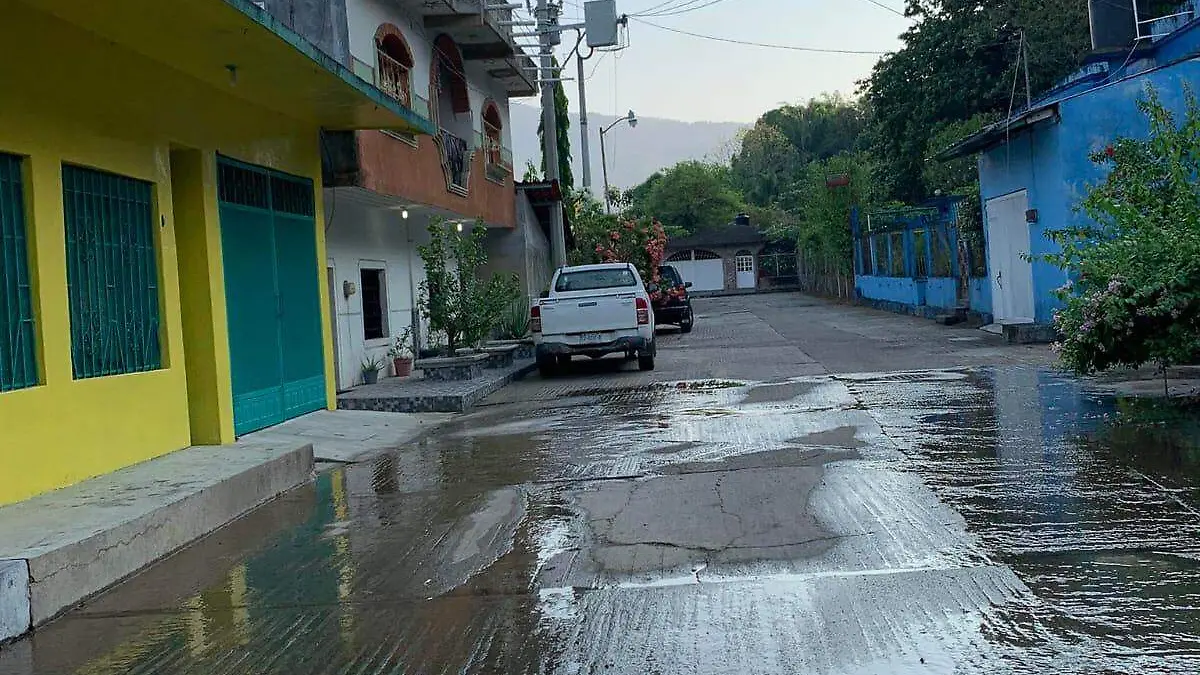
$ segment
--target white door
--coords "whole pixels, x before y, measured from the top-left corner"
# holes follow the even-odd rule
[[[753,255],[740,254],[735,257],[735,264],[737,279],[737,288],[742,289],[752,289],[756,287],[756,278],[755,259]]]
[[[719,259],[671,261],[665,263],[676,268],[684,281],[692,283],[691,291],[719,291],[724,289],[724,270],[722,261]]]
[[[1031,263],[1028,259],[1030,248],[1029,226],[1025,216],[1028,204],[1026,191],[1021,191],[989,200],[985,207],[988,242],[988,263],[991,280],[994,316],[997,323],[1032,323],[1034,319],[1034,300]]]

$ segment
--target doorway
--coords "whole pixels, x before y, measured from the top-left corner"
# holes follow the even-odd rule
[[[1023,190],[989,200],[985,204],[986,225],[988,240],[988,258],[993,300],[993,312],[996,323],[1005,324],[1030,323],[1034,322],[1034,300],[1032,276],[1032,264],[1029,259],[1030,247],[1029,227],[1025,216],[1028,206],[1027,192]]]

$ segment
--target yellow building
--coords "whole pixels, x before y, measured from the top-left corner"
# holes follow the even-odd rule
[[[249,0],[0,0],[0,355],[0,504],[9,503],[192,445],[230,443],[236,436],[334,403],[321,192],[321,129],[390,129],[408,133],[429,133],[429,123],[361,80]]]

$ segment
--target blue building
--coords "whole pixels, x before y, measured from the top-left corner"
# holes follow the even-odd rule
[[[992,309],[996,323],[1050,325],[1059,300],[1052,293],[1066,282],[1065,272],[1038,257],[1058,250],[1045,234],[1071,225],[1085,217],[1075,209],[1091,185],[1105,178],[1102,169],[1091,162],[1089,156],[1111,144],[1118,137],[1146,137],[1149,125],[1136,104],[1152,86],[1168,108],[1181,114],[1186,104],[1185,85],[1200,83],[1200,0],[1187,0],[1167,16],[1147,17],[1147,0],[1090,0],[1093,52],[1083,68],[1022,110],[964,140],[937,156],[941,160],[978,154]]]

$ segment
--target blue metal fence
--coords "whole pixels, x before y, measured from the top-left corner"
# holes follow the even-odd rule
[[[972,278],[983,262],[972,259],[982,254],[979,248],[959,239],[958,199],[941,199],[928,206],[881,210],[864,214],[854,213],[853,226],[856,296],[884,307],[922,314],[966,308],[982,314],[990,314],[990,293],[983,299],[980,292],[986,285],[985,280]]]

